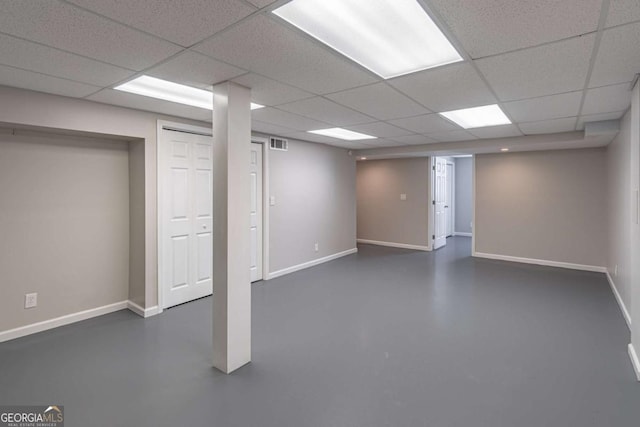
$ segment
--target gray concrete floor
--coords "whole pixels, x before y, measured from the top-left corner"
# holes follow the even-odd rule
[[[393,426],[525,427],[530,426],[640,426],[640,389],[627,356],[628,331],[604,275],[470,258],[470,238],[451,238],[447,246],[434,254],[362,245],[359,254],[253,286],[253,362],[228,377],[211,368],[211,298],[207,298],[165,311],[162,315],[144,320],[126,310],[9,342],[0,344],[0,404],[64,404],[68,426],[364,427]]]

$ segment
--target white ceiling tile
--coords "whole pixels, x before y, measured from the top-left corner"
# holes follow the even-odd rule
[[[212,111],[176,103],[110,89],[105,89],[86,98],[93,101],[146,111],[203,121],[212,121]]]
[[[413,145],[428,144],[438,142],[438,141],[425,135],[408,135],[410,136],[405,136],[390,138],[400,144],[405,145]]]
[[[579,130],[584,130],[584,124],[588,122],[593,122],[611,120],[616,120],[621,118],[625,113],[625,111],[618,111],[620,112],[615,112],[599,114],[591,115],[583,115],[579,117],[577,128]]]
[[[162,60],[178,52],[180,48],[173,44],[134,30],[68,4],[56,1],[22,0],[3,2],[0,17],[0,26],[2,32],[38,42],[120,66],[136,70],[141,70]]]
[[[488,138],[500,138],[522,136],[522,134],[515,125],[500,125],[498,126],[494,126],[484,127],[480,128],[468,129],[468,132],[479,138],[487,139]]]
[[[464,130],[455,130],[457,131],[444,132],[440,132],[432,134],[426,135],[430,138],[436,141],[441,142],[448,142],[459,141],[474,140],[478,138]]]
[[[640,20],[640,2],[637,0],[610,0],[608,16],[606,23],[607,27],[618,25]]]
[[[588,67],[594,44],[595,36],[593,34],[543,46],[519,51],[482,59],[475,62],[501,100],[507,101],[580,90],[584,87]]]
[[[72,81],[11,67],[0,65],[0,85],[16,87],[35,91],[44,92],[71,97],[84,97],[100,89],[99,87]]]
[[[60,77],[98,86],[107,86],[120,81],[134,74],[133,71],[110,65],[28,41],[0,34],[0,64],[12,66],[50,75]]]
[[[430,0],[431,4],[439,11],[444,20],[472,58],[477,58],[522,48],[534,46],[591,32],[597,29],[601,8],[602,0],[546,0],[524,1],[502,0]]]
[[[305,116],[338,126],[342,126],[373,122],[375,119],[369,117],[321,97],[317,97],[280,105],[279,104],[278,109]]]
[[[365,140],[361,141],[361,143],[368,146],[368,148],[377,147],[395,147],[403,145],[399,143],[394,140],[383,138],[377,138],[379,139],[371,140]]]
[[[640,23],[637,23],[609,29],[604,31],[603,34],[589,85],[589,87],[596,87],[632,81],[636,73],[640,73],[640,49],[637,48],[640,44]]]
[[[407,118],[398,119],[388,121],[392,124],[416,133],[426,134],[429,133],[443,132],[455,130],[459,130],[460,127],[443,118],[438,114],[429,114]]]
[[[333,127],[331,125],[298,115],[283,111],[270,107],[252,110],[252,119],[300,131],[315,130]]]
[[[190,46],[234,23],[254,12],[256,9],[238,0],[179,0],[138,0],[132,1],[110,0],[66,0],[102,15],[165,39],[185,47]]]
[[[519,123],[519,127],[525,135],[558,133],[563,132],[575,131],[576,117],[571,117],[569,118],[565,118],[539,121],[524,123]]]
[[[327,97],[339,103],[381,120],[386,120],[404,117],[414,116],[431,112],[390,87],[384,83],[378,83],[376,84],[327,95]]]
[[[495,103],[496,99],[487,86],[472,66],[468,63],[459,63],[433,69],[390,80],[389,83],[401,91],[422,104],[431,110],[440,112]]]
[[[253,131],[261,132],[270,135],[280,136],[284,136],[292,133],[299,132],[288,128],[271,124],[272,123],[267,123],[252,119],[252,124],[251,126]]]
[[[251,96],[253,101],[260,104],[268,106],[272,106],[308,98],[315,96],[310,93],[252,73],[250,73],[233,79],[233,81],[241,85],[251,88]]]
[[[411,135],[411,132],[401,128],[392,125],[385,122],[377,122],[373,123],[349,126],[346,127],[347,129],[366,134],[376,136],[382,138],[391,138],[401,136]]]
[[[265,7],[275,2],[277,0],[248,0],[251,4],[255,5],[255,6],[260,8]]]
[[[577,91],[568,93],[541,97],[509,102],[503,104],[504,109],[511,117],[516,122],[525,122],[538,121],[559,118],[577,116],[582,96],[582,91]]]
[[[298,33],[271,19],[260,15],[246,21],[199,45],[196,50],[235,65],[318,94],[334,92],[371,83],[378,80],[358,67]]]
[[[207,57],[207,56],[194,52],[186,51],[178,56],[144,73],[155,77],[195,87],[207,88],[218,82],[225,81],[246,73],[246,71]]]
[[[361,141],[348,141],[305,132],[290,132],[283,135],[286,138],[309,142],[326,144],[339,147],[353,149],[358,149],[371,148],[364,144],[371,140]]]
[[[631,104],[632,93],[628,83],[621,84],[596,88],[587,90],[585,101],[582,111],[582,115],[587,115],[614,112],[626,110]]]

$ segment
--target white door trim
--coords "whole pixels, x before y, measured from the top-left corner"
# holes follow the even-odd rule
[[[472,215],[472,227],[471,231],[472,245],[472,256],[476,256],[476,155],[473,155],[472,158]]]
[[[451,189],[451,196],[449,208],[450,213],[451,233],[448,237],[456,236],[455,235],[456,226],[455,221],[455,200],[456,196],[455,177],[456,163],[450,159],[447,159],[447,167],[451,164],[451,177],[448,177],[448,181],[450,181]]]
[[[162,151],[160,148],[160,141],[163,130],[167,130],[180,131],[208,136],[212,136],[212,130],[208,128],[181,123],[162,120],[157,120],[156,145],[156,191],[157,199],[156,204],[157,218],[156,239],[157,243],[156,260],[157,289],[158,307],[157,314],[162,313],[164,309],[164,291],[162,287],[161,263],[163,246],[163,240],[162,238],[164,229],[163,225],[162,208],[164,200],[160,190],[161,176],[161,170],[160,166],[162,163],[161,159]]]
[[[428,238],[427,251],[433,251],[433,236],[435,232],[435,211],[433,203],[434,191],[433,187],[434,185],[434,179],[435,156],[430,156],[428,162],[428,169],[429,167],[428,176],[429,182],[427,186],[428,217]]]
[[[269,152],[270,150],[268,138],[255,135],[251,135],[251,143],[258,143],[263,145],[263,154],[262,158],[263,162],[263,177],[262,181],[263,185],[263,228],[263,248],[262,252],[263,258],[263,280],[268,280],[270,277],[269,254],[269,214],[270,210],[269,199]]]

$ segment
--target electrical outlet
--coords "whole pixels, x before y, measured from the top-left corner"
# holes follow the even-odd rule
[[[28,293],[30,294],[25,294],[25,309],[37,307],[37,293]]]
[[[314,246],[315,251],[318,252],[319,250],[319,244],[316,242]]]
[[[276,204],[276,197],[274,196],[270,196],[269,200],[270,202],[270,206],[275,206]]]
[[[403,193],[401,194],[400,195],[400,200],[402,201],[406,201],[407,199],[407,195]]]

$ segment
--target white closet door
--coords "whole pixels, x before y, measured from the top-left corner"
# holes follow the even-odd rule
[[[251,256],[250,269],[252,282],[263,279],[263,213],[263,186],[262,182],[263,176],[263,163],[262,159],[263,153],[263,145],[258,143],[251,143],[250,171],[251,193],[251,209],[250,213],[251,221],[250,229],[251,241]]]
[[[213,180],[212,137],[174,131],[163,130],[160,140],[160,187],[162,216],[161,233],[160,278],[163,291],[163,307],[167,308],[212,294],[213,231],[212,226],[212,192]]]
[[[446,172],[446,160],[441,158],[436,158],[435,161],[434,184],[435,217],[434,221],[435,227],[434,250],[446,245]]]

